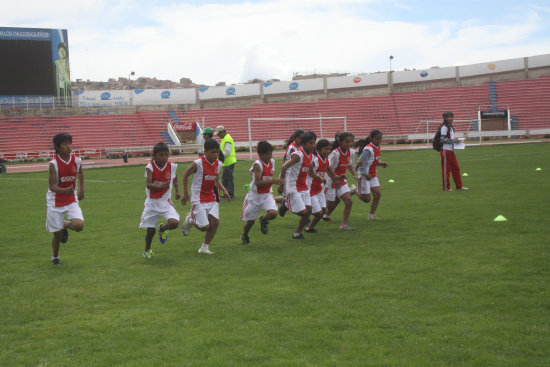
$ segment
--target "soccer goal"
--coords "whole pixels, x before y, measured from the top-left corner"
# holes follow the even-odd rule
[[[321,115],[317,117],[301,118],[294,117],[274,118],[248,118],[249,156],[250,160],[252,160],[253,147],[261,140],[266,140],[270,142],[274,145],[284,145],[284,143],[292,134],[295,130],[300,129],[307,131],[311,130],[316,133],[318,139],[332,139],[338,131],[346,131],[347,127],[347,121],[345,116],[333,117],[325,117]]]

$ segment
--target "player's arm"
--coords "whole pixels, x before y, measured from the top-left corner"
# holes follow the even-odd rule
[[[79,168],[79,172],[77,173],[78,185],[78,200],[83,200],[84,198],[84,177],[82,163]]]
[[[215,184],[218,189],[223,192],[224,196],[228,199],[227,200],[229,204],[231,202],[231,198],[230,195],[227,190],[222,184],[219,180],[219,177],[216,178],[216,182]]]
[[[188,179],[191,174],[195,174],[197,171],[197,166],[195,162],[192,162],[191,164],[184,173],[183,178],[183,195],[181,199],[181,204],[184,205],[189,201],[188,186]]]
[[[54,165],[50,163],[49,166],[49,188],[52,192],[56,193],[65,194],[69,195],[73,193],[73,189],[70,187],[64,188],[60,188],[56,183],[57,179],[56,175],[57,177],[56,171]]]
[[[150,169],[146,169],[146,187],[151,190],[156,190],[163,189],[169,187],[170,182],[169,181],[163,182],[153,182],[153,173]]]
[[[314,179],[323,183],[327,182],[326,181],[326,179],[315,173],[314,169],[314,165],[312,163],[309,168],[308,175]]]
[[[289,167],[299,162],[300,158],[297,154],[295,154],[281,166],[280,177],[282,181],[280,185],[279,184],[278,192],[281,193],[283,192],[284,183],[286,175],[286,172]]]
[[[180,199],[179,187],[178,178],[176,174],[172,182],[175,192],[175,199],[178,200]]]

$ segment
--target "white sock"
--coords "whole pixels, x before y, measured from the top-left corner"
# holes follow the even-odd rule
[[[208,249],[209,245],[208,244],[204,244],[204,242],[201,247],[204,249]]]
[[[296,237],[300,235],[300,233],[295,233],[294,232],[293,237]]]

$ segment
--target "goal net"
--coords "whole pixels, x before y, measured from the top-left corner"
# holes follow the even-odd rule
[[[248,133],[249,157],[252,161],[252,153],[254,148],[260,140],[265,140],[276,146],[282,146],[285,142],[297,129],[301,129],[305,131],[312,131],[316,133],[318,139],[325,139],[332,140],[337,132],[346,131],[347,125],[346,117],[328,117],[318,116],[320,117],[300,118],[287,117],[283,118],[248,118]]]

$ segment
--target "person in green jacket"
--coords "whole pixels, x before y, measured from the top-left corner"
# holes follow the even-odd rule
[[[236,158],[235,147],[233,139],[230,134],[227,133],[224,126],[221,125],[216,127],[214,134],[220,137],[221,141],[220,145],[220,149],[223,153],[225,157],[223,164],[222,184],[227,190],[231,198],[234,198],[234,171],[235,165],[237,161]]]

